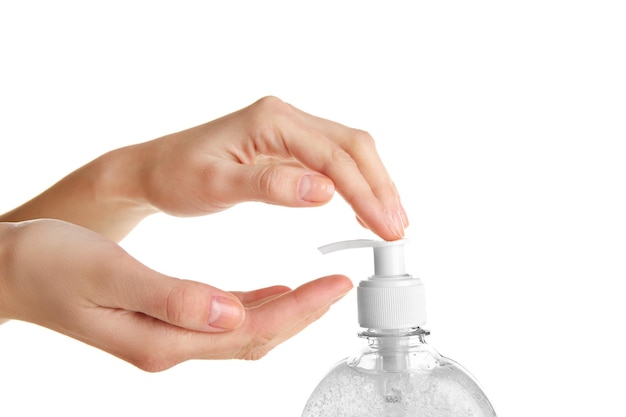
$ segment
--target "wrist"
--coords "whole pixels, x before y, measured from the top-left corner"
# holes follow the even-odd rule
[[[93,162],[98,184],[95,187],[101,195],[103,203],[116,205],[121,210],[134,211],[144,214],[151,214],[157,211],[151,204],[147,196],[144,177],[147,170],[146,163],[147,156],[142,144],[115,149],[101,156]]]
[[[149,203],[147,196],[144,178],[146,170],[145,164],[146,156],[140,144],[114,150],[103,155],[92,162],[90,169],[95,170],[93,187],[95,191],[93,195],[99,208],[103,209],[106,217],[110,217],[110,228],[118,231],[104,234],[119,240],[144,218],[159,211]]]

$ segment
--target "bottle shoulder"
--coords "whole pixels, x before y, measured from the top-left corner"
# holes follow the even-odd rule
[[[397,344],[387,345],[366,346],[358,350],[346,360],[346,364],[361,372],[388,372],[411,371],[428,371],[447,363],[446,358],[442,357],[435,349],[428,345],[421,343],[414,345],[409,344],[405,345]]]

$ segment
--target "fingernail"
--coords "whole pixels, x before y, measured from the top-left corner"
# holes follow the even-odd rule
[[[324,202],[329,200],[334,192],[334,185],[328,178],[318,175],[305,175],[301,177],[298,190],[298,195],[301,200],[309,202]]]
[[[238,328],[244,317],[244,311],[242,306],[239,302],[227,297],[216,296],[212,298],[209,315],[208,324],[213,327],[226,330]]]
[[[409,224],[408,216],[403,206],[401,204],[400,206],[400,213],[404,229],[405,228],[409,226]]]
[[[389,217],[390,223],[390,228],[393,233],[399,238],[404,237],[404,231],[405,227],[400,210],[395,210],[391,212]]]

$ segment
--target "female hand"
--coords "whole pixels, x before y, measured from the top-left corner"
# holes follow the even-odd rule
[[[408,221],[397,191],[377,152],[372,137],[364,131],[353,129],[306,113],[273,97],[266,97],[243,109],[205,124],[147,142],[115,150],[95,160],[71,174],[42,194],[4,217],[7,222],[46,217],[65,220],[98,232],[114,240],[120,240],[144,217],[159,210],[177,216],[193,216],[214,213],[246,201],[257,201],[292,207],[318,206],[328,202],[337,190],[352,207],[360,223],[384,239],[393,240],[403,237]]]
[[[367,133],[307,114],[273,97],[267,97],[246,108],[206,124],[141,145],[136,148],[136,161],[141,154],[145,163],[140,167],[143,198],[156,208],[174,215],[191,216],[217,212],[244,201],[258,201],[292,207],[316,206],[328,202],[336,189],[353,208],[361,223],[388,241],[403,237],[408,220],[400,202],[398,193],[375,148],[373,139]]]
[[[13,318],[39,324],[106,351],[147,371],[161,371],[189,359],[258,359],[278,344],[297,333],[324,313],[332,303],[351,289],[351,281],[342,276],[330,276],[310,282],[294,290],[280,285],[248,292],[226,292],[202,283],[169,277],[149,269],[130,256],[117,244],[92,231],[59,220],[36,220],[19,223],[0,223],[0,318]]]

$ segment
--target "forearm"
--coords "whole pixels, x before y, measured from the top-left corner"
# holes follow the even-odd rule
[[[85,227],[116,241],[120,240],[144,218],[157,211],[143,200],[140,185],[142,168],[141,164],[142,158],[136,158],[137,146],[132,146],[113,151],[98,158],[73,172],[33,199],[7,213],[0,216],[0,222],[15,222],[40,218],[52,218],[62,220]]]

